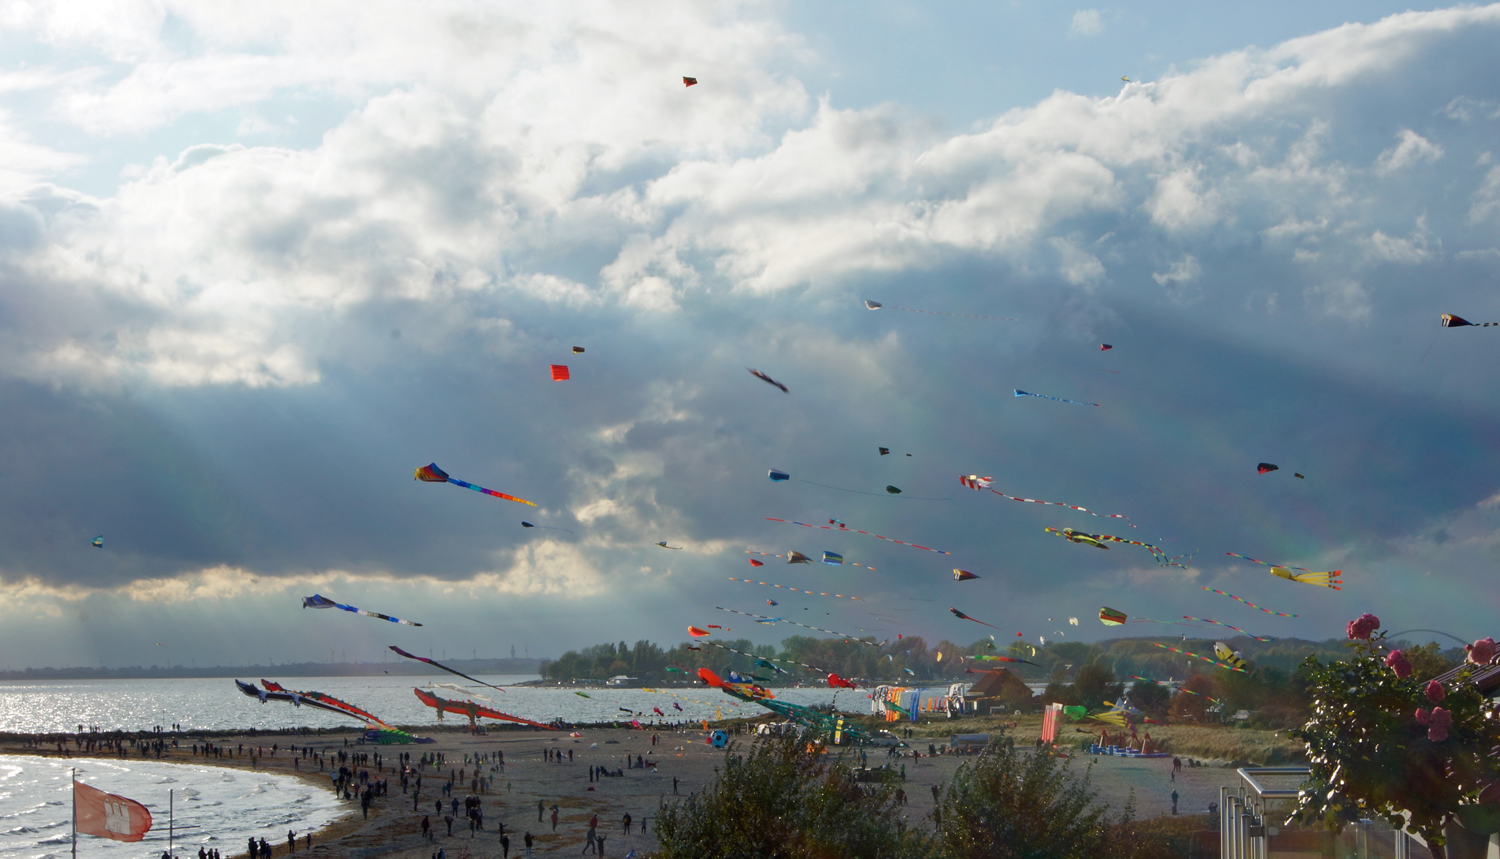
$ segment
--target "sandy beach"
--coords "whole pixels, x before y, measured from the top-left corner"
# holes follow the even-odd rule
[[[221,746],[264,749],[256,769],[303,778],[331,791],[330,774],[299,758],[301,769],[295,769],[288,744],[334,753],[343,750],[382,754],[386,763],[370,777],[390,780],[390,794],[376,799],[366,820],[357,801],[349,801],[349,816],[313,834],[312,859],[361,859],[386,855],[426,859],[441,848],[449,859],[504,857],[497,824],[504,823],[512,855],[524,856],[524,833],[534,835],[534,853],[583,852],[589,818],[597,814],[606,856],[642,855],[656,848],[655,817],[662,801],[672,798],[675,778],[677,792],[684,796],[710,783],[725,753],[706,744],[702,730],[662,733],[653,747],[650,732],[614,729],[582,729],[577,739],[563,732],[493,730],[480,736],[458,731],[433,731],[434,744],[398,746],[358,745],[355,731],[306,737],[284,734],[213,738]],[[1076,770],[1087,767],[1099,799],[1119,811],[1133,795],[1137,818],[1171,814],[1170,792],[1179,791],[1179,812],[1203,815],[1221,785],[1237,785],[1235,769],[1216,767],[1185,768],[1171,781],[1171,758],[1141,760],[1082,755],[1072,761]],[[909,824],[926,828],[933,803],[932,785],[944,785],[967,758],[959,756],[926,757],[927,738],[910,740],[923,757],[891,759],[884,749],[866,748],[869,765],[906,765]],[[451,801],[439,791],[451,771],[474,775],[473,755],[504,751],[505,769],[481,797],[485,830],[471,833],[460,808],[450,837],[442,816],[433,812],[438,798],[451,814]],[[444,754],[443,768],[427,767],[420,799],[401,792],[397,755]],[[249,755],[231,760],[193,756],[189,740],[160,760],[250,769]],[[278,857],[287,854],[284,830],[264,833]],[[590,765],[624,772],[590,783]],[[57,754],[6,743],[3,751],[18,754]],[[430,841],[422,836],[419,824],[426,814],[437,832]],[[626,755],[656,766],[626,768]],[[633,831],[625,833],[621,819],[629,812]],[[548,762],[545,749],[557,749],[556,762]],[[551,822],[551,806],[559,807],[556,829]],[[461,802],[468,789],[460,786],[454,792]],[[298,854],[306,852],[299,834]]]

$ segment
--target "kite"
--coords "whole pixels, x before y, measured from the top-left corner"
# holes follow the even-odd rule
[[[514,722],[551,730],[556,730],[553,726],[518,717],[482,706],[472,701],[455,701],[447,700],[423,691],[419,688],[414,688],[414,692],[421,702],[437,711],[439,722],[445,712],[454,713],[467,716],[472,727],[479,717]]]
[[[1226,627],[1241,633],[1257,641],[1266,642],[1273,639],[1256,636],[1246,631],[1223,622],[1211,619],[1187,616],[1183,616],[1184,619],[1201,621]]]
[[[712,634],[705,629],[690,625],[687,630],[690,636],[695,637],[703,637]]]
[[[1293,581],[1327,587],[1337,590],[1341,590],[1341,571],[1316,572],[1300,568],[1272,564],[1227,551],[1226,554],[1271,567],[1270,573],[1274,576]],[[1292,569],[1301,571],[1297,574],[1291,573]]]
[[[1240,653],[1233,651],[1225,642],[1216,642],[1214,646],[1214,653],[1221,661],[1239,670],[1245,670],[1246,661],[1243,658]]]
[[[985,622],[973,618],[956,609],[950,607],[950,612],[959,619],[969,620],[991,628],[1001,629],[1001,628]]]
[[[698,79],[694,77],[685,76],[684,75],[682,79],[685,87],[690,87],[694,85],[698,84]]]
[[[1236,667],[1217,661],[1216,660],[1160,643],[1152,642],[1152,645],[1195,658],[1230,670],[1234,670],[1243,673],[1249,673],[1245,669]]]
[[[979,579],[980,577],[972,573],[965,570],[955,568],[953,571],[954,579],[957,581],[963,581]]]
[[[732,581],[737,581],[748,584],[757,584],[765,586],[770,586],[778,588],[808,595],[818,595],[859,600],[862,598],[856,596],[852,596],[822,592],[816,592],[783,585],[733,577],[727,577]],[[776,601],[768,600],[768,604],[777,605]]]
[[[1028,664],[1041,667],[1035,663],[1015,657],[1009,657],[986,654],[980,654],[970,657],[978,661],[991,661],[1017,663]]]
[[[1100,344],[1100,351],[1105,351],[1110,350],[1115,347],[1110,344]]]
[[[1086,508],[1061,502],[1056,502],[1027,498],[1012,496],[994,489],[989,489],[992,493],[1014,501],[1056,506],[1063,506],[1070,509],[1086,513],[1097,518],[1113,518],[1125,520],[1126,524],[1133,528],[1135,527],[1124,514],[1099,514]],[[979,483],[985,487],[989,486],[993,479],[988,477],[979,479],[972,475],[960,477],[960,482],[969,487],[978,490],[980,487],[973,484]]]
[[[887,485],[884,490],[889,494],[897,495],[901,494],[902,490],[892,485]]]
[[[1060,402],[1099,407],[1098,403],[1087,403],[1049,396],[1048,395],[1034,394],[1017,389],[1013,391],[1015,397],[1029,396],[1048,399]]]
[[[767,517],[766,521],[772,521],[812,528],[823,530],[837,531],[847,533],[857,533],[875,537],[882,540],[909,546],[927,551],[948,555],[953,553],[932,548],[913,543],[898,540],[858,529],[851,529],[835,520],[829,520],[831,525],[815,525],[789,520]],[[838,524],[837,528],[832,527],[832,524]]]
[[[101,535],[96,537],[91,541],[91,545],[96,548],[102,548],[104,543],[104,537]]]
[[[504,692],[503,688],[484,682],[448,667],[429,658],[424,658],[407,652],[396,646],[390,646],[389,649],[403,657],[423,662],[481,685]]]
[[[750,373],[756,377],[780,389],[785,393],[789,393],[787,386],[773,379],[766,374],[756,369],[746,368]]]
[[[1101,541],[1110,541],[1140,546],[1147,549],[1161,567],[1173,566],[1186,567],[1186,563],[1178,563],[1179,558],[1191,556],[1181,555],[1169,558],[1164,551],[1154,545],[1107,534],[1097,535],[1088,534],[1071,528],[1056,529],[1051,527],[1043,529],[1048,533],[1063,537],[1073,542],[1089,544],[1102,549],[1109,549]]]
[[[585,347],[577,346],[572,347],[572,352],[575,354],[580,354],[585,352]]]
[[[1280,470],[1278,465],[1263,462],[1258,464],[1257,468],[1258,474],[1265,474],[1273,471]]]
[[[788,473],[780,471],[771,468],[768,473],[768,478],[773,482],[780,482],[789,480],[790,476]]]
[[[992,319],[1008,321],[1018,321],[1020,320],[1003,317],[997,317],[963,314],[924,310],[900,307],[890,308],[910,312],[914,312],[970,318]],[[870,310],[878,310],[884,307],[882,303],[870,300],[864,300],[865,307]]]
[[[1234,595],[1215,589],[1207,587],[1202,587],[1201,589],[1223,595],[1240,602],[1248,606],[1269,614],[1284,617],[1293,618],[1300,617],[1296,614],[1289,614],[1270,610],[1256,605]]]
[[[570,379],[569,368],[565,365],[550,365],[551,381],[564,381]]]
[[[383,614],[360,609],[349,605],[339,604],[315,593],[313,596],[302,598],[302,605],[304,609],[309,608],[321,609],[336,608],[348,612],[405,625],[420,627],[421,623],[403,620]]]
[[[1449,314],[1442,314],[1441,319],[1442,327],[1464,327],[1468,326],[1477,327],[1490,327],[1500,325],[1500,323],[1473,323],[1455,315]]]
[[[676,550],[680,550],[684,547],[672,547],[668,545],[666,541],[660,541],[660,542],[653,544],[663,548]]]
[[[423,482],[436,483],[449,483],[495,497],[535,507],[535,503],[488,489],[453,478],[433,463],[415,470],[415,479]]]
[[[993,482],[995,478],[989,476],[983,477],[972,475],[964,476],[960,475],[960,482],[967,487],[976,491],[990,486]]]
[[[867,641],[835,631],[799,623],[781,618],[772,618],[738,610],[715,606],[715,609],[750,617],[764,623],[773,624],[778,622],[785,623],[829,634],[843,638],[847,641],[864,644],[871,646],[880,646],[874,642]]]
[[[1123,625],[1127,620],[1127,614],[1104,606],[1099,613],[1099,618],[1102,623],[1107,626],[1114,626]]]
[[[538,526],[523,520],[521,523],[524,528],[539,528],[547,530],[557,530],[572,534],[573,533],[570,529],[565,529],[552,526]]]

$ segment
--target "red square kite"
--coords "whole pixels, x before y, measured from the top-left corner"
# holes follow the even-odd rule
[[[570,379],[569,368],[565,365],[550,365],[551,377],[552,381],[564,381]]]

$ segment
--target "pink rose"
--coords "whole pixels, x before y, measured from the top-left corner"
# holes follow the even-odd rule
[[[1373,632],[1380,628],[1380,622],[1377,617],[1369,613],[1365,613],[1355,620],[1348,623],[1346,627],[1347,636],[1351,640],[1368,640]]]
[[[1411,665],[1400,649],[1392,650],[1386,657],[1385,664],[1394,671],[1398,678],[1403,679],[1409,678],[1413,670]]]
[[[1428,739],[1434,742],[1440,742],[1447,739],[1452,725],[1452,717],[1450,712],[1435,706],[1430,712],[1420,708],[1415,713],[1416,722],[1428,726]]]
[[[1492,637],[1477,640],[1471,645],[1466,645],[1465,648],[1468,652],[1468,659],[1472,664],[1487,665],[1493,660],[1496,654],[1496,643]]]
[[[1446,693],[1444,687],[1436,680],[1430,680],[1426,687],[1425,693],[1428,700],[1433,703],[1440,703],[1445,697]]]

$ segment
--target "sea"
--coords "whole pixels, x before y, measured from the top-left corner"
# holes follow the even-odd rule
[[[154,859],[167,851],[170,833],[177,859],[196,859],[199,847],[218,848],[225,857],[245,852],[248,837],[263,837],[277,847],[276,855],[282,855],[288,830],[297,832],[300,848],[304,834],[357,811],[327,791],[298,778],[199,765],[160,763],[134,760],[66,759],[0,755],[0,859],[64,859],[72,854],[70,776],[75,771],[80,782],[142,802],[152,814],[153,826],[141,842],[129,843],[82,835],[78,836],[78,855],[87,859]]]
[[[264,703],[240,693],[233,678],[184,678],[174,679],[0,681],[0,732],[50,733],[85,729],[141,731],[178,724],[183,731],[359,727],[357,719],[275,700]],[[513,685],[539,679],[533,675],[475,675],[503,691],[458,681],[464,692],[428,684],[448,682],[448,678],[382,675],[296,678],[246,677],[238,679],[259,685],[263,679],[278,682],[288,690],[324,693],[364,709],[391,725],[416,727],[440,724],[435,711],[421,703],[413,692],[415,686],[447,699],[470,699],[501,712],[540,722],[598,723],[636,720],[645,725],[764,714],[765,708],[735,700],[715,689],[701,686],[647,691],[641,688]],[[777,699],[800,705],[835,705],[840,711],[869,714],[870,702],[866,691],[809,687],[774,690]],[[466,717],[447,713],[443,724],[466,724]]]

